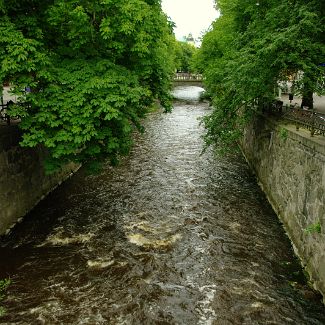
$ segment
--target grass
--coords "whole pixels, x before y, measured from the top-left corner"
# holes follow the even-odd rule
[[[0,280],[0,304],[3,299],[4,299],[5,295],[5,293],[7,289],[11,282],[11,280],[9,279],[2,279],[4,280]],[[5,315],[6,311],[4,307],[0,305],[0,317],[4,316]]]

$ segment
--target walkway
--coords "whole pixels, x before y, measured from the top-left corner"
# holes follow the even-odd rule
[[[314,110],[323,114],[325,114],[325,96],[320,96],[314,95]],[[301,98],[296,96],[295,95],[294,99],[291,104],[294,105],[296,104],[299,108],[301,104]],[[286,95],[282,95],[281,99],[284,103],[284,105],[288,104],[289,106],[290,102],[288,96],[288,94],[284,94]]]

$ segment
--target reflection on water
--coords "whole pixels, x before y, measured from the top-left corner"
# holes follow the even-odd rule
[[[204,89],[200,87],[194,86],[177,86],[179,87],[175,87],[172,93],[174,97],[175,98],[180,100],[197,101],[202,93],[204,92]]]
[[[177,104],[172,114],[153,113],[147,120],[145,134],[137,137],[131,155],[115,168],[106,166],[100,175],[85,176],[81,171],[54,192],[36,208],[14,232],[0,242],[0,278],[11,276],[12,284],[4,304],[8,314],[0,319],[1,324],[223,324],[325,324],[324,308],[316,294],[297,279],[297,274],[302,272],[297,267],[288,241],[274,213],[257,185],[242,157],[214,157],[209,151],[202,155],[201,129],[198,119],[208,112],[205,104],[186,104]],[[192,91],[185,89],[185,98]]]

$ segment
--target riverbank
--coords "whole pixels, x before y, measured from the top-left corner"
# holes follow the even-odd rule
[[[0,125],[0,221],[0,235],[8,233],[12,227],[24,217],[39,201],[43,199],[55,188],[74,173],[78,169],[78,165],[72,164],[68,165],[60,171],[52,175],[46,175],[43,165],[43,161],[46,156],[46,151],[42,147],[32,148],[23,148],[19,146],[21,134],[18,125]]]
[[[308,272],[315,288],[322,293],[325,301],[325,137],[321,136],[310,137],[310,132],[301,129],[297,132],[295,126],[272,121],[261,117],[255,120],[246,130],[242,143],[242,148],[248,162],[256,174],[262,188],[271,204],[282,222],[287,233],[294,246],[296,254],[300,257],[305,268]]]

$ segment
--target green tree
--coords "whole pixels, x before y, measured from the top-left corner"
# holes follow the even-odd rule
[[[1,303],[5,296],[6,291],[11,282],[11,280],[9,279],[2,279],[4,280],[0,280],[0,303]],[[6,309],[0,304],[0,317],[1,317],[6,313]]]
[[[324,70],[318,65],[322,62],[325,53],[324,44],[324,3],[314,0],[282,0],[260,1],[238,0],[218,0],[218,8],[221,12],[221,17],[214,22],[212,30],[205,35],[199,55],[202,69],[206,78],[206,86],[213,98],[214,110],[212,114],[205,119],[207,130],[206,139],[208,143],[218,142],[228,148],[235,143],[241,133],[241,129],[253,114],[273,101],[276,95],[279,81],[285,80],[294,74],[299,74],[303,76],[296,81],[296,91],[307,98],[314,92],[322,92],[321,87],[324,83]]]
[[[22,120],[20,126],[24,132],[21,145],[32,147],[41,144],[48,148],[50,156],[47,165],[49,172],[68,162],[95,163],[109,157],[113,163],[117,161],[119,155],[127,153],[131,144],[131,135],[134,125],[141,130],[140,120],[154,100],[158,99],[167,110],[171,110],[171,97],[169,93],[174,70],[173,53],[174,39],[170,23],[161,8],[160,0],[123,0],[119,1],[105,0],[98,1],[82,0],[44,0],[40,1],[28,0],[8,0],[0,2],[1,19],[0,24],[0,59],[1,63],[0,82],[10,82],[14,87],[14,92],[20,96],[20,104],[13,108],[11,114],[21,116]],[[32,91],[28,93],[22,91],[29,86]]]
[[[175,55],[176,67],[178,71],[187,72],[192,73],[190,72],[194,72],[193,65],[194,67],[193,60],[195,55],[197,51],[197,49],[194,45],[184,42],[180,41],[176,41],[175,50]]]

